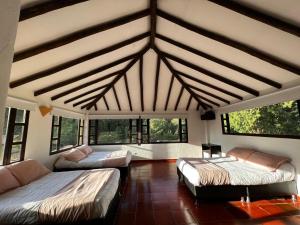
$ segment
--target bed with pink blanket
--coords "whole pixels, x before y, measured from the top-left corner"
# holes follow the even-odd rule
[[[50,172],[40,174],[27,184],[18,179],[19,185],[0,194],[0,224],[61,224],[78,223],[86,221],[97,221],[97,224],[106,224],[108,219],[116,205],[119,193],[120,172],[116,169],[97,169],[85,171],[83,170],[64,172]],[[31,168],[36,169],[36,165]]]

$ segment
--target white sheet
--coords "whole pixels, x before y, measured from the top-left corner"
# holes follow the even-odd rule
[[[256,185],[277,183],[295,180],[295,169],[290,163],[286,163],[280,166],[275,172],[271,172],[259,166],[236,160],[232,158],[228,157],[220,158],[205,159],[214,163],[228,171],[230,176],[230,181],[231,185]],[[197,170],[189,164],[183,159],[178,159],[176,163],[179,170],[183,173],[192,184],[196,186],[201,186],[199,174]]]
[[[53,195],[67,184],[69,183],[82,174],[85,171],[80,170],[76,171],[51,173],[29,184],[10,191],[0,195],[0,224],[35,224],[38,220],[38,216],[37,211],[40,204],[43,200]],[[120,175],[119,171],[115,169],[115,173],[105,187],[101,189],[95,202],[95,206],[100,207],[101,214],[97,217],[103,217],[106,213],[111,200],[113,199],[117,191]],[[102,169],[105,170],[112,170],[110,169]]]
[[[115,153],[119,153],[121,154],[116,154],[117,156],[113,158],[108,158],[109,156],[112,152],[94,152],[89,155],[89,156],[78,162],[69,161],[67,160],[63,157],[59,157],[55,164],[55,168],[59,169],[86,168],[99,168],[108,167],[112,168],[119,167],[127,167],[131,161],[132,156],[130,151],[126,150],[122,150],[118,151],[115,151]],[[112,159],[116,159],[117,160],[112,160]]]

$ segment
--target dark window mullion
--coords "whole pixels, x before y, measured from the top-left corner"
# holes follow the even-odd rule
[[[60,147],[60,143],[61,133],[62,117],[60,115],[59,117],[59,122],[58,126],[59,124],[58,131],[57,145],[57,149],[55,150],[59,151]]]
[[[182,141],[182,122],[180,118],[179,121],[179,133],[178,131],[179,135],[179,139],[181,143]]]
[[[13,140],[14,134],[14,127],[16,117],[16,113],[17,109],[13,108],[10,108],[9,114],[8,125],[6,139],[5,145],[4,152],[3,164],[6,165],[10,163],[11,156],[11,152]]]
[[[25,118],[25,122],[23,132],[22,140],[21,149],[20,160],[23,161],[25,156],[25,152],[27,140],[28,127],[29,121],[30,111],[27,110],[26,113]]]

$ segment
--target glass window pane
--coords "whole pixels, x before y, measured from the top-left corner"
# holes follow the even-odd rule
[[[180,142],[179,133],[179,120],[176,118],[172,119],[150,119],[150,141],[153,142]]]
[[[136,134],[137,132],[137,127],[132,127],[132,134]]]
[[[15,125],[14,129],[14,133],[13,142],[21,142],[23,137],[23,133],[24,127],[25,126]]]
[[[147,135],[143,135],[142,138],[142,143],[148,143],[148,136]]]
[[[106,119],[102,120],[98,120],[98,133],[97,131],[98,139],[99,143],[104,144],[121,144],[130,143],[129,130],[129,120],[123,119]]]
[[[137,135],[132,135],[131,139],[132,143],[137,143]]]
[[[54,125],[59,125],[59,117],[57,116],[53,116],[53,121]]]
[[[96,124],[96,120],[91,120],[89,121],[90,125],[91,126],[95,126]]]
[[[94,136],[90,136],[89,139],[89,143],[92,144],[96,144],[95,141],[95,137]]]
[[[80,130],[80,134],[78,135],[82,136],[83,134],[83,128],[81,126]]]
[[[142,132],[143,134],[147,134],[148,131],[147,126],[143,126],[142,128]]]
[[[52,135],[52,138],[58,138],[58,133],[59,127],[55,126],[54,125],[53,129],[52,133],[53,131]]]
[[[51,151],[53,152],[57,151],[58,147],[57,149],[58,146],[58,142],[57,144],[58,141],[56,140],[52,140],[51,147]]]
[[[187,134],[182,134],[182,142],[187,142]]]
[[[288,101],[282,103],[251,109],[243,110],[236,112],[229,113],[230,129],[230,133],[251,134],[281,135],[300,136],[300,117],[298,108],[297,101]]]
[[[25,110],[21,110],[17,109],[16,113],[16,117],[15,122],[18,123],[24,123],[25,121],[25,116],[26,112],[25,114],[26,111]]]
[[[60,149],[70,147],[77,145],[78,139],[78,133],[79,129],[78,125],[78,121],[77,119],[63,118],[62,117],[61,124],[60,145]]]
[[[137,124],[137,123],[136,119],[132,119],[131,122],[132,120],[132,126],[136,126]]]
[[[95,127],[91,127],[89,128],[90,130],[89,129],[90,135],[94,135],[95,133]]]
[[[20,144],[16,145],[12,145],[11,154],[11,158],[10,162],[13,162],[20,161],[21,155],[21,149],[22,145]]]
[[[2,139],[2,143],[0,151],[0,164],[4,163],[3,162],[4,153],[4,149],[6,141],[7,129],[8,125],[8,121],[9,113],[10,109],[9,108],[5,108],[5,113],[3,130]]]

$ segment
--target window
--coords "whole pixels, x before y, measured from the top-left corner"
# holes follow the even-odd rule
[[[186,119],[180,119],[176,118],[172,119],[140,119],[113,119],[91,120],[89,122],[89,145],[130,144],[164,143],[173,143],[188,142],[187,123]]]
[[[295,138],[300,138],[300,100],[296,101],[289,101],[277,104],[261,107],[233,112],[221,115],[222,127],[223,134],[239,135],[260,136],[272,137]]]
[[[51,137],[50,150],[50,154],[55,154],[69,149],[75,146],[81,145],[83,142],[83,137],[84,121],[80,119],[78,119],[66,118],[58,116],[53,116],[52,119],[52,130]]]
[[[29,117],[30,111],[22,110],[14,108],[5,108],[5,117],[3,130],[2,143],[0,155],[2,164],[6,165],[11,163],[20,161],[24,160],[24,158],[26,143],[28,127]]]
[[[150,143],[154,143],[175,142],[175,143],[182,142],[187,142],[187,126],[186,119],[183,119],[173,118],[171,119],[150,119]]]

